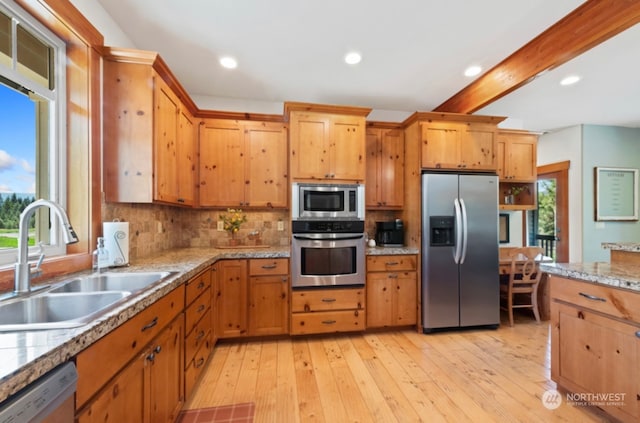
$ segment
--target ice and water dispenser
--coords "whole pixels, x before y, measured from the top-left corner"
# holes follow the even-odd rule
[[[455,223],[454,216],[430,216],[430,246],[455,246]]]

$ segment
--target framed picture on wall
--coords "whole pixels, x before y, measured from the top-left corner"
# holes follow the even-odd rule
[[[602,167],[595,167],[595,221],[638,221],[638,169]]]
[[[499,214],[499,243],[509,243],[509,215],[507,214]]]

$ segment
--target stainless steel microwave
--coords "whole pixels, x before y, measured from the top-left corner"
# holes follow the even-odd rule
[[[317,219],[330,220],[335,219],[364,220],[365,211],[364,196],[365,194],[364,185],[360,184],[338,184],[292,183],[292,201],[291,203],[293,220],[310,220]]]

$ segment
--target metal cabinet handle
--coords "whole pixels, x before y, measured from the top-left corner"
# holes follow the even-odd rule
[[[150,322],[142,327],[141,330],[143,332],[147,330],[152,328],[157,325],[158,321],[158,317],[154,317],[154,319]]]
[[[160,353],[162,349],[160,345],[158,345],[154,350],[154,351],[156,354]]]
[[[276,264],[272,264],[270,265],[263,265],[262,268],[265,269],[274,269],[276,268]]]
[[[197,313],[199,313],[203,312],[206,308],[207,307],[203,304],[199,306],[197,310]]]
[[[392,273],[394,274],[390,274],[389,273],[388,278],[392,279],[396,279],[398,278],[398,274]]]
[[[337,323],[336,322],[336,320],[323,320],[322,323],[328,325]]]
[[[579,295],[580,295],[590,300],[597,301],[606,302],[606,299],[604,298],[580,292]]]
[[[195,364],[194,362],[194,368],[198,368],[202,366],[204,363],[204,358],[201,357]]]
[[[196,338],[196,341],[198,341],[202,339],[205,335],[205,331],[203,330],[201,330],[198,334]]]
[[[329,303],[334,302],[337,300],[334,298],[323,298],[322,301],[323,302]]]
[[[394,262],[386,262],[385,265],[388,266],[394,266],[399,264],[400,263],[396,261]]]
[[[198,285],[197,288],[199,290],[204,288],[205,284],[202,280]]]
[[[635,333],[636,337],[640,338],[640,331],[638,331]]]

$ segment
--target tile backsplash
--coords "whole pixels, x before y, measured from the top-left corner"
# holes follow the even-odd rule
[[[214,247],[228,245],[230,235],[225,231],[217,231],[217,224],[220,214],[227,210],[196,210],[153,204],[103,203],[102,210],[103,221],[119,220],[129,222],[130,238],[130,246],[129,250],[130,260],[146,257],[162,251],[174,248],[197,247]],[[237,237],[245,245],[249,246],[259,244],[278,246],[287,246],[290,242],[290,226],[288,209],[276,211],[245,211],[248,221],[242,225]],[[279,221],[283,221],[284,231],[277,231]]]

